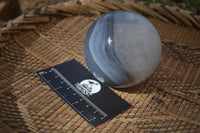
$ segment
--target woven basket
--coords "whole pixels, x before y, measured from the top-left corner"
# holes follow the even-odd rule
[[[165,6],[158,4],[149,4],[141,2],[114,0],[106,0],[102,1],[98,0],[87,0],[83,1],[70,1],[48,6],[28,12],[9,22],[0,31],[0,113],[0,132],[42,132],[49,133],[84,132],[161,132],[200,132],[200,16],[191,12],[172,7]],[[163,51],[160,64],[155,73],[145,82],[134,87],[121,90],[112,90],[134,106],[130,109],[107,122],[95,128],[91,126],[78,115],[41,80],[35,72],[44,68],[58,64],[68,60],[75,59],[86,67],[83,50],[85,37],[88,29],[93,22],[101,15],[114,10],[130,10],[142,14],[155,25],[161,37]]]

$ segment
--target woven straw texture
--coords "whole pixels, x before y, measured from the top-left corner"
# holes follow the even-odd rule
[[[0,31],[0,113],[0,132],[42,132],[46,133],[87,132],[85,133],[94,132],[182,132],[200,132],[200,16],[191,12],[172,7],[165,6],[158,4],[149,4],[141,2],[130,1],[106,0],[102,1],[98,0],[94,1],[88,0],[83,1],[70,1],[48,6],[28,12],[9,22]],[[162,40],[162,45],[163,51],[160,64],[155,73],[145,82],[139,85],[133,87],[120,90],[112,89],[120,96],[133,105],[130,109],[96,128],[92,127],[78,115],[60,98],[37,76],[35,72],[44,68],[58,64],[71,59],[75,59],[86,67],[83,50],[85,37],[88,29],[93,22],[101,15],[114,10],[129,10],[139,13],[143,15],[154,24],[158,31]]]

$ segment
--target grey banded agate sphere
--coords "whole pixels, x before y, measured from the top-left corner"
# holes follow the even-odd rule
[[[129,87],[140,83],[152,75],[152,74],[158,66],[161,55],[161,43],[160,38],[158,33],[152,24],[144,17],[136,13],[128,11],[115,11],[108,14],[101,16],[98,20],[93,23],[88,32],[85,41],[84,51],[86,63],[90,70],[93,74],[98,80],[107,84],[113,87],[120,88]]]

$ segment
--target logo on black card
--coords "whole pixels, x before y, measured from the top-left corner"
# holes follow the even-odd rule
[[[80,82],[81,83],[76,83],[75,85],[77,89],[78,89],[85,95],[89,96],[93,94],[98,93],[101,89],[101,84],[100,86],[99,82],[96,81],[91,79],[87,79]]]

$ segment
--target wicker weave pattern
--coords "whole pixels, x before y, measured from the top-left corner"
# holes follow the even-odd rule
[[[9,132],[51,132],[61,133],[67,132],[132,132],[200,132],[200,29],[200,16],[190,12],[157,4],[147,4],[142,2],[126,1],[84,1],[74,2],[70,2],[60,3],[32,11],[19,17],[11,21],[4,27],[0,30],[0,55],[0,127],[0,131]],[[114,10],[128,10],[135,11],[144,15],[155,25],[161,37],[163,46],[163,52],[160,64],[154,75],[145,82],[134,87],[120,90],[113,90],[119,95],[133,105],[129,110],[100,126],[94,129],[78,115],[55,94],[35,73],[38,70],[72,59],[76,59],[86,67],[83,51],[84,41],[85,36],[90,25],[97,19],[99,15]]]

